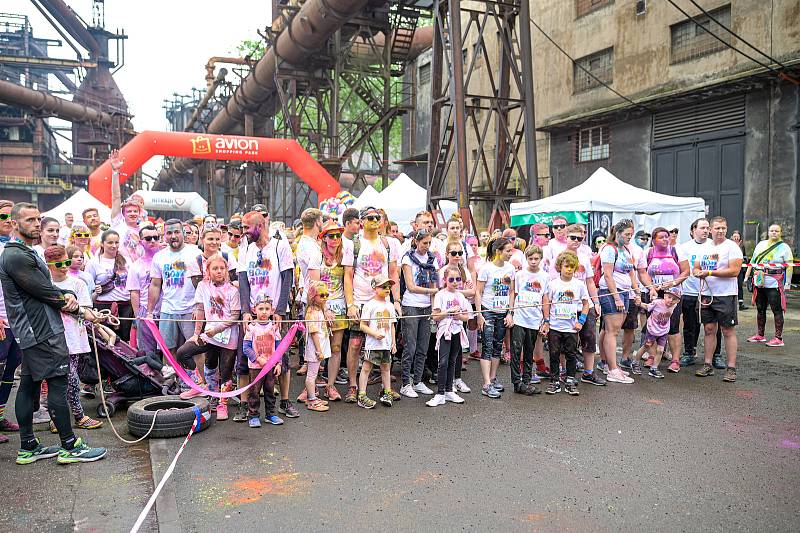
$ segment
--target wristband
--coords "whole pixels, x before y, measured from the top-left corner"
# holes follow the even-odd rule
[[[709,269],[708,274],[709,277],[714,277],[714,271],[710,271]]]
[[[546,318],[542,320],[543,324],[549,324],[550,322],[549,318]]]
[[[578,318],[578,322],[582,325],[584,325],[587,320],[587,315],[585,314],[580,314]]]

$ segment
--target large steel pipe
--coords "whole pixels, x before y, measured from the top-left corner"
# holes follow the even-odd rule
[[[90,51],[93,58],[96,59],[101,55],[102,50],[98,42],[71,8],[62,0],[38,0],[44,7],[81,46]]]
[[[62,119],[74,122],[100,124],[107,126],[113,126],[113,117],[109,114],[85,105],[76,103],[56,97],[46,92],[31,89],[6,81],[0,80],[0,102],[28,108],[37,111],[47,113]]]

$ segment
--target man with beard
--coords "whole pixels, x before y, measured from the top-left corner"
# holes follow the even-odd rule
[[[58,462],[64,464],[95,461],[103,458],[106,454],[105,448],[91,448],[82,439],[75,436],[71,426],[71,417],[67,401],[67,377],[69,370],[69,356],[60,311],[73,312],[78,311],[78,303],[74,294],[59,289],[52,284],[47,267],[31,248],[34,241],[40,238],[40,214],[37,207],[28,203],[18,203],[11,209],[12,239],[6,246],[0,259],[0,275],[10,327],[22,351],[22,367],[20,383],[15,403],[16,416],[20,426],[20,448],[16,460],[17,464],[29,464],[41,459],[58,456]],[[36,439],[33,429],[33,416],[43,379],[48,383],[48,406],[61,441],[61,446],[44,446]]]
[[[200,282],[201,274],[196,258],[197,254],[196,248],[185,245],[183,225],[179,219],[168,219],[164,225],[164,238],[169,247],[155,253],[152,258],[150,273],[151,281],[148,293],[146,318],[153,319],[157,311],[157,304],[161,302],[159,329],[167,348],[173,353],[182,344],[181,335],[185,341],[194,335],[193,312],[196,285]]]
[[[269,216],[257,211],[251,211],[243,217],[242,228],[249,244],[245,250],[241,251],[237,270],[243,321],[245,326],[253,319],[255,305],[267,296],[275,305],[276,318],[285,319],[288,311],[289,293],[293,285],[294,265],[291,248],[287,240],[278,231],[271,237],[269,233]],[[290,418],[299,417],[299,412],[289,398],[290,375],[288,349],[282,360],[282,372],[279,378],[281,397],[278,412]],[[238,356],[237,368],[239,372],[239,388],[249,383],[249,371],[246,358],[243,353]],[[239,412],[233,417],[234,422],[247,420],[246,405],[247,391],[242,396]]]
[[[157,345],[150,330],[139,321],[147,315],[147,298],[151,281],[151,272],[153,257],[161,249],[158,231],[155,226],[149,225],[142,227],[139,234],[142,250],[142,254],[129,268],[126,284],[126,290],[130,291],[131,304],[137,320],[136,336],[138,349],[148,353],[154,353],[157,349]],[[160,298],[154,308],[154,316],[158,318],[161,306]]]

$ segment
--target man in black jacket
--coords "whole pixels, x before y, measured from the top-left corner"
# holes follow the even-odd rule
[[[11,210],[12,236],[0,257],[0,274],[10,326],[22,350],[22,364],[21,379],[15,403],[15,410],[20,429],[21,443],[16,462],[20,464],[29,464],[41,459],[57,456],[60,464],[95,461],[105,456],[105,448],[91,448],[73,433],[67,399],[67,376],[69,372],[69,357],[60,311],[73,312],[78,311],[78,304],[74,294],[59,289],[52,284],[47,267],[30,246],[40,237],[40,212],[34,204],[18,203]],[[41,382],[46,379],[48,384],[48,407],[60,437],[61,446],[44,446],[35,438],[32,421],[35,403],[40,393]]]

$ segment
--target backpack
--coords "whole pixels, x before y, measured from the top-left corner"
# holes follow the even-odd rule
[[[354,248],[354,266],[357,261],[360,250],[361,245],[360,240],[360,234],[356,233],[353,237],[352,241]],[[387,263],[390,256],[390,249],[388,241],[383,235],[379,235],[380,240],[384,247],[386,251]]]
[[[203,269],[203,255],[199,254],[196,258],[197,264],[198,262],[198,267],[201,273],[201,276],[204,276]],[[225,259],[226,263],[227,261],[230,265],[228,255],[226,252],[220,250],[219,254]],[[232,276],[229,269],[229,281],[235,281],[236,278],[230,279]],[[233,270],[233,276],[235,276],[236,269]]]
[[[603,275],[602,262],[600,258],[603,249],[607,246],[611,246],[614,250],[614,262],[615,264],[618,256],[618,250],[615,245],[610,243],[606,243],[600,250],[596,256],[592,258],[591,264],[594,274],[593,279],[596,287],[599,288],[599,282]]]

